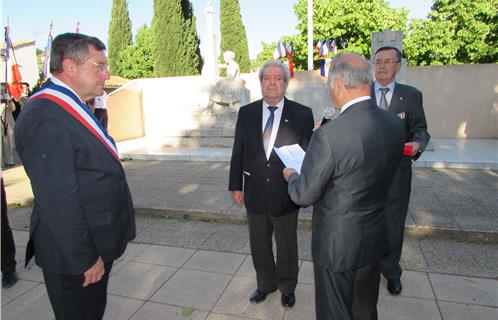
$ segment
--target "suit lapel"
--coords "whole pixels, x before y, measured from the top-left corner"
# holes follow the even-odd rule
[[[263,141],[263,133],[262,122],[263,116],[262,118],[263,109],[262,111],[263,100],[260,100],[260,101],[254,104],[254,108],[251,113],[253,115],[251,115],[253,119],[252,120],[255,125],[251,126],[253,132],[250,136],[258,137],[256,142],[255,140],[255,142],[261,153],[266,158]]]
[[[285,144],[285,137],[287,137],[289,132],[289,130],[293,124],[294,120],[294,114],[292,106],[286,98],[284,101],[284,106],[281,117],[277,134],[274,145],[275,147],[279,147]]]
[[[403,102],[404,98],[402,93],[400,89],[400,87],[396,82],[394,90],[388,110],[396,114],[397,114]]]

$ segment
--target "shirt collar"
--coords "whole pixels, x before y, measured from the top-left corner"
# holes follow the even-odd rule
[[[380,88],[387,87],[385,88],[389,88],[389,92],[393,93],[395,86],[395,81],[394,81],[390,83],[386,86],[384,86],[380,85],[377,81],[375,81],[374,86],[374,90],[376,94],[379,92]]]
[[[282,100],[274,106],[278,107],[277,111],[278,110],[280,109],[283,108],[285,99],[283,97]],[[263,107],[265,110],[268,106],[272,106],[274,105],[269,105],[263,98]]]
[[[77,98],[78,96],[78,98],[81,102],[85,103],[85,101],[83,101],[75,91],[61,80],[53,76],[49,79],[55,84],[61,86],[69,90],[74,93]]]
[[[344,111],[354,104],[359,102],[371,99],[371,97],[369,96],[363,96],[356,98],[352,100],[351,100],[342,106],[341,109],[340,113],[342,114]]]

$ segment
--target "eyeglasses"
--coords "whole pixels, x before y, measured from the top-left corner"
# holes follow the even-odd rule
[[[105,70],[107,70],[108,66],[107,62],[104,63],[91,61],[89,62],[95,67],[97,71],[101,72]]]
[[[377,65],[383,65],[383,64],[387,66],[392,65],[390,64],[400,63],[400,61],[386,60],[378,60],[374,61],[374,64]]]

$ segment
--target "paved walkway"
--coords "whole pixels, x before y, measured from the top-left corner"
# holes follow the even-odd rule
[[[116,262],[110,279],[108,308],[104,319],[194,319],[217,320],[266,319],[314,319],[314,290],[310,249],[310,208],[305,209],[300,216],[299,244],[300,260],[300,277],[296,293],[298,301],[294,309],[285,310],[279,305],[279,294],[272,294],[263,304],[251,305],[247,300],[255,285],[255,278],[249,253],[247,228],[244,224],[244,209],[233,204],[227,191],[228,163],[206,157],[194,161],[130,160],[123,162],[138,212],[137,221],[138,236],[129,246],[124,256]],[[413,190],[407,226],[407,237],[402,256],[404,291],[398,298],[387,295],[383,279],[379,304],[379,319],[496,319],[498,310],[496,247],[498,239],[496,157],[491,154],[497,147],[497,140],[450,142],[446,145],[460,145],[461,151],[449,150],[440,153],[448,158],[425,158],[430,165],[414,169]],[[12,288],[2,291],[2,319],[54,319],[39,268],[31,265],[28,269],[18,268],[21,281]],[[10,207],[9,212],[17,247],[17,259],[21,266],[28,234],[30,208],[17,205],[31,205],[32,195],[22,166],[3,171]],[[455,168],[449,163],[459,163],[459,167],[478,168],[473,170]],[[435,143],[432,152],[442,150],[443,144]]]
[[[428,147],[422,156],[413,164],[417,167],[452,168],[473,168],[484,169],[489,168],[498,170],[498,140],[492,139],[450,139],[432,138]],[[118,147],[122,157],[145,160],[165,160],[188,161],[211,161],[226,162],[230,161],[231,153],[231,149],[225,148],[167,148],[157,147],[155,143],[151,142],[145,138],[141,138],[118,143]]]

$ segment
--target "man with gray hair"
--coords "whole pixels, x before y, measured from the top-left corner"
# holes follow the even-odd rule
[[[316,316],[317,320],[377,319],[377,306],[380,275],[380,261],[387,249],[386,230],[386,219],[382,211],[385,207],[387,192],[403,152],[404,130],[402,122],[394,115],[377,107],[370,97],[372,77],[371,67],[366,59],[356,54],[340,54],[331,61],[328,83],[333,103],[341,114],[315,130],[299,175],[293,168],[286,168],[283,172],[291,199],[300,206],[314,205],[312,224],[312,256],[314,264]]]
[[[268,61],[262,67],[259,74],[263,99],[240,108],[235,131],[235,137],[230,167],[229,188],[235,203],[246,206],[252,257],[257,279],[257,288],[249,298],[252,303],[264,302],[266,295],[279,289],[282,293],[281,302],[284,307],[292,307],[295,303],[295,290],[298,275],[297,218],[299,207],[291,201],[287,192],[287,184],[281,176],[284,165],[272,148],[288,145],[298,144],[306,151],[312,133],[313,125],[313,117],[311,109],[284,97],[290,76],[289,71],[285,65],[277,61]],[[275,237],[277,253],[275,264],[272,246],[272,233]]]

